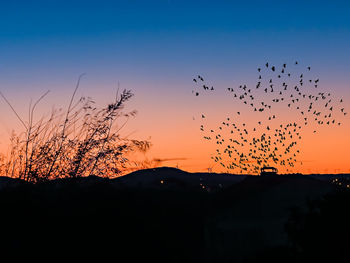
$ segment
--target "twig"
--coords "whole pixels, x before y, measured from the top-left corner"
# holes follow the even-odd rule
[[[0,90],[0,94],[1,96],[9,106],[15,114],[16,116],[23,125],[27,131],[27,129],[28,129],[25,123],[24,122],[17,113],[15,109],[13,108],[11,104],[3,94]]]

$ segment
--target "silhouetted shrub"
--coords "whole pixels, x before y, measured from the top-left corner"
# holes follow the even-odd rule
[[[350,212],[349,208],[350,204],[350,192],[346,190],[340,190],[337,192],[327,195],[321,200],[310,202],[308,211],[303,211],[299,209],[295,209],[292,213],[286,225],[286,229],[295,255],[299,262],[341,262],[348,257],[348,251],[350,251]]]
[[[3,160],[1,167],[3,175],[22,179],[33,182],[59,178],[90,176],[115,177],[119,175],[127,168],[129,160],[126,155],[130,152],[135,150],[146,151],[151,144],[147,141],[124,138],[120,135],[120,130],[126,123],[129,117],[135,116],[136,111],[123,112],[125,103],[133,97],[133,93],[129,90],[125,90],[118,94],[113,102],[102,108],[96,107],[94,101],[90,98],[81,97],[78,101],[74,101],[76,92],[79,86],[80,77],[66,111],[52,109],[50,117],[34,121],[35,106],[45,97],[48,92],[41,97],[29,108],[29,118],[26,123],[22,120],[5,97],[1,94],[12,109],[25,128],[25,132],[18,134],[13,134],[11,138],[11,150],[8,158]],[[124,119],[122,124],[117,127],[117,120]]]

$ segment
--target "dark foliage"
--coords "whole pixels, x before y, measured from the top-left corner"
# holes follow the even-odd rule
[[[343,262],[347,261],[350,248],[350,192],[346,189],[341,189],[336,192],[327,195],[321,200],[313,201],[309,203],[309,208],[306,212],[299,209],[294,209],[285,227],[292,245],[293,253],[298,262]]]
[[[0,161],[0,171],[2,175],[26,180],[32,182],[38,182],[60,178],[84,177],[93,175],[103,177],[118,177],[130,168],[130,162],[128,158],[128,153],[136,151],[147,151],[151,144],[147,141],[127,138],[122,136],[120,132],[130,117],[136,116],[136,111],[124,112],[125,104],[134,96],[130,90],[124,90],[119,94],[117,93],[114,101],[106,106],[101,108],[97,107],[92,99],[83,97],[75,102],[75,95],[79,85],[80,77],[66,111],[53,109],[49,117],[35,120],[34,116],[36,105],[48,94],[46,93],[29,108],[29,116],[28,121],[23,121],[13,108],[4,95],[0,94],[9,105],[24,126],[25,131],[18,134],[12,134],[10,151],[6,158],[2,157]]]
[[[175,192],[163,191],[116,190],[111,188],[107,181],[102,180],[97,184],[82,187],[77,179],[69,179],[58,186],[54,183],[27,185],[0,193],[0,205],[2,209],[2,215],[0,220],[2,227],[0,250],[1,255],[9,255],[14,259],[47,259],[50,263],[54,258],[84,260],[96,259],[100,262],[139,262],[147,259],[153,262],[194,262],[201,258],[204,246],[203,229],[204,212],[203,205],[207,202],[202,202],[204,196],[184,192],[180,194]]]

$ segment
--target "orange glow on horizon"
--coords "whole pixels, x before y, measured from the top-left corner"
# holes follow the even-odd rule
[[[138,139],[150,139],[153,147],[145,154],[138,154],[136,158],[142,162],[142,160],[149,160],[149,165],[178,167],[180,169],[191,172],[222,172],[239,173],[239,170],[227,170],[217,164],[210,158],[215,151],[215,146],[204,140],[200,129],[200,123],[197,118],[202,113],[201,106],[206,110],[208,127],[214,127],[229,115],[234,114],[238,109],[243,112],[244,108],[231,103],[218,103],[222,97],[206,98],[203,105],[197,102],[193,102],[193,98],[188,90],[187,93],[159,94],[162,99],[158,104],[149,103],[151,95],[135,91],[136,95],[129,108],[138,110],[138,114],[135,119],[131,119],[126,127],[122,129],[122,134]],[[307,174],[316,173],[324,174],[329,173],[350,173],[350,156],[347,151],[350,147],[350,139],[349,135],[350,125],[349,114],[343,118],[341,126],[323,127],[314,135],[311,127],[304,133],[303,138],[300,142],[300,153],[297,164],[290,172]],[[16,131],[24,131],[11,111],[7,106],[2,103],[1,108],[3,114],[0,119],[1,125],[1,139],[0,149],[5,155],[8,150],[8,139],[12,129]],[[59,102],[63,107],[67,105],[67,97],[61,94],[49,98],[38,107],[37,117],[47,114],[47,109]],[[25,95],[18,101],[11,100],[21,116],[26,116],[26,109],[22,105],[29,105]],[[244,118],[247,124],[255,122],[257,118],[248,112]],[[281,111],[279,120],[284,121],[290,118],[288,111]],[[349,105],[350,97],[345,95],[344,100],[345,106]],[[277,167],[280,173],[286,172],[285,167],[271,165]],[[97,98],[108,101],[101,93]],[[165,101],[165,96],[171,96],[171,101]],[[60,98],[56,103],[55,98]]]

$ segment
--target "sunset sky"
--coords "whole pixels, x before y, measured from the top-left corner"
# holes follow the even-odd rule
[[[143,158],[150,160],[154,158],[167,159],[160,165],[177,167],[189,171],[206,171],[208,167],[213,167],[213,171],[224,171],[210,159],[216,147],[203,139],[198,118],[204,112],[210,125],[215,125],[239,110],[244,112],[244,108],[228,98],[225,90],[244,84],[254,87],[257,81],[257,68],[262,67],[268,62],[280,68],[284,62],[290,65],[299,60],[300,72],[306,71],[307,66],[311,66],[313,77],[320,79],[319,90],[332,93],[333,98],[343,99],[343,106],[349,114],[339,118],[343,125],[319,128],[316,134],[312,134],[313,126],[305,135],[299,146],[301,153],[299,158],[304,164],[296,166],[293,172],[314,173],[350,173],[350,3],[346,1],[174,1],[170,0],[156,1],[8,1],[0,3],[0,89],[22,117],[26,120],[30,99],[34,100],[49,89],[49,94],[38,109],[38,118],[53,106],[66,107],[79,75],[85,73],[77,96],[92,96],[100,106],[110,102],[114,96],[119,83],[120,89],[131,89],[136,95],[128,107],[137,110],[138,114],[123,130],[123,134],[140,139],[150,139],[153,146]],[[0,148],[6,151],[12,129],[21,129],[20,124],[4,101],[0,101]],[[213,85],[217,92],[211,96],[193,96],[194,83],[192,79],[199,74],[204,77],[208,84]],[[293,112],[283,109],[279,113],[282,120],[293,119]],[[256,122],[256,116],[247,113],[247,124]]]

